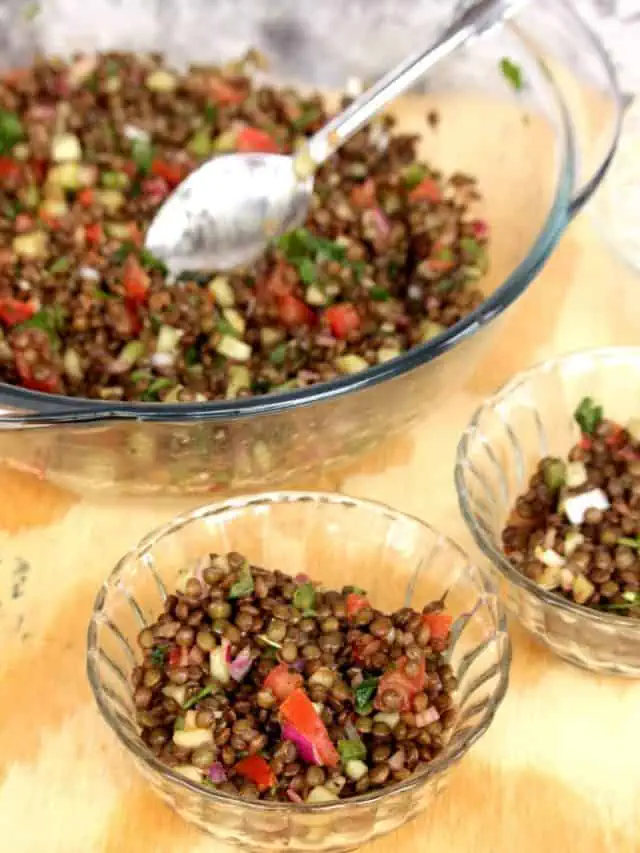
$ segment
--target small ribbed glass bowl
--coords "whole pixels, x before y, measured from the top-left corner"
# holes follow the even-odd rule
[[[202,508],[177,518],[146,537],[123,558],[105,582],[96,599],[88,633],[87,673],[99,710],[157,793],[185,819],[198,825],[234,850],[267,851],[314,851],[324,853],[350,850],[397,828],[426,808],[443,783],[448,771],[487,729],[506,692],[511,653],[505,618],[494,587],[457,545],[420,521],[379,504],[323,493],[277,492],[239,498]],[[181,569],[195,564],[204,554],[237,550],[254,563],[293,574],[303,572],[332,589],[351,583],[366,588],[375,607],[389,611],[404,606],[419,607],[446,594],[446,607],[454,618],[450,662],[458,679],[457,701],[459,712],[449,743],[425,771],[391,787],[337,803],[311,806],[250,801],[208,790],[171,771],[156,759],[139,738],[129,682],[130,671],[139,658],[136,639],[142,627],[155,620]]]
[[[636,678],[640,677],[640,623],[631,619],[586,608],[542,588],[515,569],[502,551],[501,534],[517,497],[527,489],[529,479],[541,458],[548,455],[565,457],[580,435],[572,414],[583,397],[591,396],[604,407],[605,416],[623,423],[640,414],[640,348],[614,347],[577,352],[547,361],[515,377],[476,411],[458,446],[455,473],[456,488],[461,511],[478,545],[489,559],[490,570],[507,608],[531,634],[567,661],[590,670]]]

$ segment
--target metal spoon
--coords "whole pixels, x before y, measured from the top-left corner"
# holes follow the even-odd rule
[[[313,174],[335,151],[376,115],[391,101],[417,81],[427,71],[473,37],[481,34],[510,17],[523,5],[524,0],[480,0],[463,13],[433,45],[401,62],[310,138],[306,146],[294,156],[258,153],[222,155],[209,160],[182,182],[161,207],[146,234],[145,247],[166,264],[171,273],[225,270],[246,265],[260,256],[272,239],[300,225],[306,218],[313,189]]]

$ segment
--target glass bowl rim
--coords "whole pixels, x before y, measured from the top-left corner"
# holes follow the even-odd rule
[[[391,795],[415,790],[459,761],[475,742],[486,733],[507,693],[512,655],[512,645],[507,629],[506,614],[493,580],[479,569],[469,555],[453,540],[416,516],[393,509],[382,502],[351,497],[343,494],[319,491],[280,490],[244,494],[225,500],[204,505],[175,516],[146,535],[121,557],[102,584],[94,600],[87,633],[86,670],[91,690],[101,716],[127,750],[147,766],[174,784],[215,803],[234,803],[264,812],[330,813],[349,806],[365,806],[378,803]],[[104,700],[102,682],[96,660],[98,647],[96,626],[108,591],[114,587],[132,559],[140,557],[155,544],[193,522],[213,516],[219,517],[260,505],[298,503],[329,504],[346,508],[357,507],[394,521],[409,522],[412,526],[425,529],[449,550],[456,552],[474,572],[482,590],[479,595],[493,598],[496,610],[495,637],[501,637],[502,653],[496,665],[499,679],[480,724],[472,727],[446,758],[434,757],[423,771],[391,786],[334,803],[306,804],[255,801],[224,793],[198,785],[165,765],[125,730]]]
[[[493,411],[534,377],[549,373],[559,366],[582,362],[586,358],[597,361],[617,356],[640,362],[640,347],[628,346],[607,346],[592,348],[580,348],[557,356],[553,356],[517,373],[505,382],[490,396],[484,399],[474,412],[458,443],[454,471],[454,478],[460,512],[477,545],[494,566],[508,582],[524,590],[548,606],[596,625],[623,628],[627,631],[636,632],[640,640],[640,621],[611,613],[595,611],[556,595],[544,589],[515,569],[502,551],[496,548],[477,522],[469,501],[464,472],[467,467],[470,444],[480,432],[480,422],[485,413]]]
[[[360,372],[292,391],[248,397],[244,399],[171,404],[155,403],[110,402],[35,391],[0,382],[0,402],[28,411],[17,416],[0,414],[0,423],[6,427],[15,421],[21,425],[45,426],[135,419],[141,422],[212,421],[260,416],[293,410],[298,407],[329,401],[403,375],[433,360],[482,328],[499,315],[525,290],[558,241],[572,207],[571,196],[576,180],[577,166],[572,123],[561,90],[542,57],[513,21],[504,25],[537,66],[558,109],[557,160],[553,201],[526,255],[495,290],[473,311],[433,339],[410,349],[398,357]],[[578,206],[596,189],[607,170],[616,147],[620,131],[621,97],[615,72],[601,43],[580,19],[594,50],[603,62],[616,111],[613,133],[607,150],[595,173],[579,193]]]

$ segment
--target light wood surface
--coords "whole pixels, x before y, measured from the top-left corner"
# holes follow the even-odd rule
[[[96,588],[120,555],[146,531],[193,504],[195,500],[97,500],[70,494],[26,474],[0,468],[0,850],[12,853],[223,853],[216,842],[182,822],[148,790],[101,721],[89,693],[84,666],[86,628]],[[398,832],[366,848],[367,853],[430,851],[437,853],[609,853],[640,852],[640,684],[592,676],[555,659],[513,626],[514,656],[510,691],[489,732],[458,766],[447,789],[429,812]],[[637,343],[640,311],[640,279],[619,264],[600,243],[585,217],[573,224],[538,280],[507,314],[500,334],[468,383],[423,425],[319,485],[384,501],[428,520],[472,550],[473,546],[458,513],[452,480],[452,465],[457,438],[480,400],[511,374],[549,355],[585,346]],[[504,187],[495,188],[493,200],[505,195]],[[526,210],[518,227],[526,227]]]

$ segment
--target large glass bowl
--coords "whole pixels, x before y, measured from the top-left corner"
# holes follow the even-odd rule
[[[207,506],[177,518],[147,536],[120,561],[97,595],[88,634],[88,675],[99,710],[153,788],[177,812],[235,850],[331,853],[348,850],[396,829],[427,807],[443,784],[450,769],[487,730],[507,689],[511,649],[504,618],[493,584],[480,573],[458,546],[420,521],[379,504],[323,493],[281,492],[233,499],[226,503]],[[449,743],[427,769],[402,783],[333,805],[310,806],[246,801],[196,785],[159,763],[138,736],[128,677],[136,661],[137,633],[161,612],[165,591],[174,589],[179,569],[195,564],[203,554],[236,550],[261,565],[294,574],[303,572],[333,589],[349,583],[366,587],[375,606],[388,611],[404,606],[419,607],[446,594],[446,606],[454,618],[450,663],[458,679],[458,715]],[[462,819],[465,803],[459,804]]]
[[[617,142],[620,100],[614,73],[604,50],[567,1],[541,0],[527,5],[514,22],[470,43],[430,74],[423,88],[409,96],[398,109],[401,127],[422,135],[424,156],[445,172],[463,171],[477,175],[491,232],[490,271],[479,284],[488,297],[481,306],[440,336],[389,362],[366,371],[306,389],[241,400],[191,404],[116,403],[58,397],[0,384],[0,459],[76,487],[150,492],[244,490],[282,483],[350,457],[428,412],[465,379],[497,325],[494,321],[525,290],[550,253],[570,219],[599,183]],[[60,54],[114,48],[162,51],[175,62],[229,60],[254,45],[270,56],[274,78],[334,90],[343,88],[348,77],[374,78],[410,51],[425,46],[450,20],[455,4],[421,0],[392,1],[288,0],[275,4],[262,0],[141,0],[124,8],[115,0],[51,0],[33,20],[26,21],[19,3],[0,4],[4,65],[26,62],[35,51]],[[499,69],[505,56],[520,67],[524,86],[516,90]],[[429,129],[425,115],[434,107],[441,115],[437,130]]]
[[[607,416],[622,423],[639,414],[640,406],[640,348],[620,347],[583,351],[553,359],[518,375],[478,409],[458,445],[455,478],[460,508],[474,538],[488,559],[488,565],[507,608],[533,636],[562,658],[586,669],[636,678],[640,677],[640,623],[636,620],[588,609],[543,589],[514,568],[501,550],[501,532],[518,495],[523,494],[540,458],[548,455],[565,457],[580,435],[572,414],[583,397],[591,396],[603,405]]]

